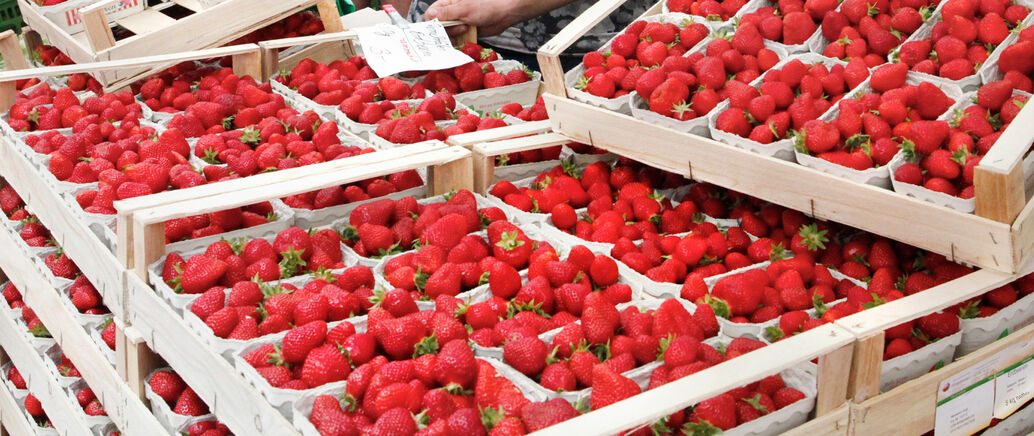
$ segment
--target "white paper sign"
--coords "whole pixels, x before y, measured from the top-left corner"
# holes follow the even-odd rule
[[[382,24],[354,29],[367,61],[371,68],[381,77],[405,71],[438,70],[449,68],[472,62],[470,57],[452,47],[451,41],[440,22],[434,21],[411,23],[405,29],[388,24]]]
[[[934,436],[968,436],[988,426],[992,420],[995,391],[995,383],[993,376],[982,380],[942,402],[938,403],[935,414],[935,421]]]
[[[994,412],[995,418],[1004,419],[1013,413],[1026,403],[1029,399],[1034,398],[1034,365],[1031,361],[1034,355],[998,373],[996,380],[995,408]]]

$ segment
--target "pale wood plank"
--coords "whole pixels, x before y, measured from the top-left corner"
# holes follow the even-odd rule
[[[12,30],[7,30],[0,33],[0,53],[3,57],[5,68],[9,70],[22,69],[26,69],[30,67],[28,61],[23,54],[20,45],[17,34]]]
[[[117,24],[129,30],[138,35],[145,35],[161,28],[175,24],[177,21],[167,15],[152,9],[146,9],[138,13],[116,20]]]
[[[431,195],[440,195],[459,190],[473,190],[474,177],[473,172],[471,155],[469,151],[465,151],[465,155],[454,160],[440,164],[432,166],[428,169],[428,183]]]
[[[852,360],[854,351],[854,344],[848,344],[839,349],[819,357],[817,378],[818,390],[818,396],[816,400],[815,415],[820,416],[832,413],[843,406],[847,399]]]
[[[851,422],[851,414],[853,407],[851,404],[846,404],[827,414],[815,418],[783,434],[785,436],[847,436],[852,434],[849,427]]]
[[[494,180],[495,157],[483,154],[478,151],[473,151],[472,156],[474,192],[484,195],[486,195]]]
[[[345,30],[341,20],[336,1],[334,0],[318,0],[316,3],[320,18],[324,25],[324,32],[331,33],[341,32]]]
[[[261,49],[256,49],[252,51],[233,55],[233,71],[238,76],[250,76],[259,80],[263,80],[263,68],[262,53]]]
[[[880,381],[882,369],[882,361],[885,337],[883,331],[861,338],[855,342],[850,374],[850,379],[847,389],[848,398],[854,402],[859,402],[880,394]]]
[[[516,124],[494,129],[477,131],[451,136],[445,141],[450,145],[459,146],[470,148],[477,144],[482,143],[496,141],[530,135],[534,135],[553,131],[549,120],[543,120]]]
[[[109,48],[115,45],[115,40],[107,19],[103,6],[105,2],[100,2],[97,5],[85,8],[80,11],[87,41],[90,47],[93,51],[98,52]]]
[[[1011,169],[1003,173],[992,167],[976,166],[974,176],[975,202],[975,213],[979,216],[1005,223],[1011,224],[1024,207],[1026,203],[1025,180],[1022,166],[1018,161]]]

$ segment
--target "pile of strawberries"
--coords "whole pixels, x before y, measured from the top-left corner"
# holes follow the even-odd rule
[[[221,287],[214,287],[203,293],[191,303],[189,310],[205,323],[216,337],[243,341],[287,330],[293,325],[300,325],[317,320],[327,322],[339,321],[364,314],[375,305],[412,304],[412,299],[403,291],[374,291],[374,278],[370,268],[363,266],[353,266],[337,274],[323,274],[300,289],[290,284],[270,285],[253,281],[239,281],[228,289]]]
[[[836,9],[838,5],[836,1],[820,0],[814,0],[806,2],[802,0],[785,0],[777,2],[770,2],[771,6],[764,6],[754,11],[744,14],[739,21],[736,33],[759,34],[766,40],[789,45],[797,45],[804,44],[818,30],[818,25],[826,14]]]
[[[288,76],[278,76],[276,80],[318,104],[323,105],[337,106],[348,100],[348,105],[353,105],[357,102],[369,103],[374,101],[389,100],[419,99],[425,97],[426,90],[422,84],[411,86],[403,81],[391,76],[378,79],[362,57],[353,57],[345,61],[336,61],[330,64],[317,63],[309,59],[304,60],[294,67]]]
[[[448,69],[428,72],[419,83],[424,88],[430,90],[439,90],[454,94],[501,87],[529,82],[534,76],[531,70],[523,64],[507,70],[496,70],[495,65],[487,61],[476,61]]]
[[[237,77],[228,67],[201,78],[195,90],[191,83],[176,79],[170,83],[158,76],[142,84],[138,97],[154,111],[175,114],[166,127],[180,130],[185,137],[192,138],[201,136],[206,133],[219,133],[232,128],[244,128],[255,125],[264,119],[272,117],[286,118],[287,114],[280,114],[286,107],[284,97],[272,92],[270,83],[257,84],[251,76]]]
[[[448,248],[435,244],[421,246],[415,251],[402,254],[388,260],[384,266],[385,277],[392,286],[413,293],[414,298],[436,299],[440,295],[455,296],[461,292],[471,290],[483,284],[487,273],[489,283],[501,283],[499,279],[503,275],[519,284],[520,280],[517,271],[525,269],[534,252],[553,249],[549,244],[532,240],[519,228],[505,220],[497,220],[487,226],[487,240],[480,235],[470,234],[463,236],[455,246]],[[492,273],[503,269],[510,274],[502,272],[495,274],[497,280],[493,282]],[[485,259],[494,259],[493,263]]]
[[[676,179],[658,171],[629,164],[612,168],[605,162],[596,162],[585,167],[580,174],[570,165],[558,165],[551,170],[536,177],[528,187],[518,187],[508,181],[499,181],[488,192],[514,208],[525,212],[548,213],[555,226],[589,241],[614,243],[623,236],[635,240],[642,238],[642,233],[657,232],[658,224],[668,233],[681,233],[689,230],[696,209],[689,210],[689,206],[672,206],[671,201],[656,193],[655,189],[671,187]],[[587,208],[586,217],[580,217],[576,209]]]
[[[87,416],[107,416],[107,413],[97,397],[89,387],[78,390],[74,395],[79,405]]]
[[[185,261],[179,253],[171,252],[166,256],[161,278],[178,293],[191,294],[201,294],[216,286],[232,287],[237,283],[255,278],[265,282],[289,278],[313,272],[343,268],[340,236],[332,230],[326,229],[311,234],[297,227],[291,227],[278,233],[272,242],[259,238],[234,240],[232,245],[227,241],[223,240],[210,244],[203,253],[191,256]]]
[[[821,61],[809,64],[794,58],[778,69],[770,70],[764,74],[762,82],[756,89],[752,87],[737,87],[729,93],[729,108],[719,114],[716,119],[716,127],[720,130],[740,136],[762,144],[767,144],[791,136],[792,132],[801,129],[806,122],[817,119],[836,103],[850,90],[862,83],[869,75],[868,69],[861,60],[853,60],[846,65]]]
[[[32,53],[33,59],[44,66],[54,66],[69,65],[74,63],[68,56],[55,47],[41,43]],[[102,86],[97,80],[87,73],[75,73],[67,76],[67,86],[74,91],[81,91],[90,90],[98,94],[102,92]],[[23,89],[36,83],[39,83],[39,79],[30,79],[24,83],[20,80],[18,89]]]
[[[733,227],[720,231],[713,223],[700,223],[695,226],[690,234],[683,237],[671,235],[664,236],[654,233],[644,233],[642,242],[638,245],[628,238],[620,238],[611,250],[609,255],[625,264],[633,270],[656,282],[673,283],[682,283],[690,273],[704,278],[769,260],[778,260],[783,250],[774,250],[772,245],[761,239],[759,243],[752,243],[748,234],[739,227]]]
[[[39,222],[38,218],[34,215],[29,215],[25,209],[20,209],[11,215],[12,221],[20,215],[27,215],[19,221],[22,223],[22,228],[19,233],[19,237],[30,247],[52,247],[56,245],[49,230]]]
[[[38,427],[49,428],[53,428],[53,425],[42,406],[42,404],[34,394],[29,393],[24,400],[23,403],[25,410],[32,418]]]
[[[178,374],[171,370],[159,370],[154,373],[147,382],[152,391],[163,400],[172,410],[176,415],[191,416],[201,416],[209,413],[209,408],[183,380]]]
[[[741,9],[748,2],[745,0],[667,0],[666,5],[671,12],[679,12],[704,17],[709,21],[727,21]]]
[[[684,54],[707,36],[709,31],[706,26],[700,23],[687,23],[682,27],[672,23],[649,23],[645,21],[636,21],[614,39],[608,51],[596,51],[585,54],[582,61],[585,71],[575,87],[595,96],[605,98],[616,98],[638,90],[640,80],[652,89],[664,81],[670,71],[688,72],[692,63],[683,58]],[[650,92],[638,92],[642,96],[649,96]],[[648,70],[657,72],[647,74]]]
[[[232,436],[233,434],[225,424],[215,419],[196,422],[188,427],[185,433],[188,436]]]
[[[1026,6],[998,0],[949,0],[940,5],[941,21],[933,25],[930,37],[905,43],[900,47],[897,60],[908,65],[911,70],[942,77],[953,80],[958,80],[974,75],[991,54],[1027,16],[1030,11]]]
[[[8,123],[14,131],[40,131],[76,127],[77,123],[81,127],[90,124],[98,124],[102,122],[133,121],[138,120],[141,116],[139,105],[133,101],[133,96],[127,92],[105,94],[100,97],[92,96],[80,99],[70,87],[62,87],[55,90],[48,84],[44,83],[32,89],[18,94],[10,111]]]
[[[272,206],[268,201],[252,205],[188,217],[169,220],[165,224],[165,233],[166,243],[171,243],[188,239],[194,239],[223,233],[244,228],[248,228],[269,223],[278,219]]]
[[[942,138],[947,129],[946,123],[935,120],[956,102],[938,87],[928,82],[923,82],[918,85],[906,84],[908,69],[905,64],[888,64],[874,69],[869,82],[869,90],[853,98],[839,100],[837,117],[831,121],[812,120],[805,123],[796,139],[797,151],[849,168],[861,171],[887,165],[906,144],[902,144],[901,137],[918,145],[917,149],[928,150],[924,144]]]
[[[91,315],[102,315],[110,312],[104,305],[102,297],[95,287],[84,275],[77,276],[68,290],[70,300],[79,312],[79,313]]]
[[[18,288],[12,283],[8,282],[3,288],[2,293],[5,301],[9,308],[14,309],[20,309],[26,306],[22,299],[22,295]]]
[[[977,93],[975,103],[956,109],[950,121],[938,121],[926,123],[931,127],[918,134],[905,135],[911,141],[903,148],[908,162],[899,167],[894,173],[895,180],[905,183],[919,185],[931,190],[965,199],[974,198],[973,182],[975,169],[985,154],[991,149],[1028,100],[1027,96],[1014,93],[1013,84],[1006,79],[988,83],[980,87]],[[911,130],[915,130],[918,123],[914,123]]]
[[[663,427],[658,434],[668,435],[675,434],[713,434],[736,427],[789,406],[805,398],[805,394],[793,387],[787,386],[781,375],[776,374],[746,386],[740,387],[709,399],[702,401],[690,409],[686,409],[664,418]]]
[[[511,103],[504,105],[500,108],[499,112],[516,117],[524,121],[539,121],[548,119],[548,114],[545,108],[544,101],[541,97],[538,97],[533,105],[525,107],[518,103]]]
[[[886,0],[846,0],[835,10],[828,11],[822,16],[821,31],[825,39],[829,42],[822,54],[829,57],[844,59],[862,58],[870,68],[886,63],[888,54],[897,47],[923,24],[936,2],[925,0],[913,0],[906,2],[893,2]]]
[[[471,341],[483,347],[492,348],[502,346],[515,337],[527,338],[535,345],[539,335],[563,327],[596,310],[588,310],[588,306],[598,303],[610,307],[633,300],[630,284],[620,282],[616,263],[607,257],[594,255],[584,246],[573,247],[565,259],[560,259],[552,248],[540,243],[539,249],[533,253],[524,279],[514,266],[499,260],[487,268],[487,279],[492,296],[486,300],[470,304],[463,317],[465,323],[471,330]],[[543,363],[533,358],[531,362],[523,361],[514,365],[518,370]],[[571,354],[566,344],[558,355],[566,357]],[[593,345],[602,345],[608,339],[597,335],[590,338],[601,340]]]
[[[29,214],[25,207],[24,201],[11,185],[4,180],[0,178],[0,210],[8,220],[19,221],[29,218]]]
[[[349,224],[342,232],[343,241],[361,257],[377,258],[411,249],[416,245],[436,245],[447,253],[459,246],[465,235],[482,229],[483,222],[487,223],[506,218],[499,208],[478,208],[476,197],[470,191],[462,190],[453,194],[444,202],[421,204],[412,197],[405,197],[399,200],[381,199],[361,204],[348,216]]]
[[[424,185],[424,181],[416,170],[408,170],[362,181],[342,186],[334,186],[316,191],[293,195],[283,198],[284,203],[292,208],[314,210],[350,203],[363,201],[418,187]]]
[[[1014,282],[992,290],[982,295],[958,304],[951,309],[963,319],[984,318],[993,315],[1014,303],[1019,299],[1034,293],[1034,275],[1028,274]]]
[[[454,120],[460,115],[454,112],[457,103],[451,94],[442,92],[422,100],[414,108],[407,102],[394,103],[387,100],[376,102],[364,102],[356,100],[346,100],[339,109],[353,121],[363,124],[376,125],[376,135],[390,142],[398,144],[407,144],[434,139],[441,140],[445,138],[444,132],[437,126],[436,122]]]
[[[227,44],[229,46],[242,44],[255,43],[277,39],[307,36],[322,33],[324,29],[322,19],[312,11],[308,10],[304,10],[291,15],[281,20],[256,30],[233,41]]]

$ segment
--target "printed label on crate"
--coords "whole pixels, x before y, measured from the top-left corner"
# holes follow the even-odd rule
[[[988,426],[992,420],[994,408],[995,388],[994,375],[979,380],[974,384],[966,387],[943,400],[938,402],[935,413],[935,425],[934,432],[935,436],[960,436],[972,434]],[[942,383],[940,390],[949,389],[949,386]]]
[[[994,418],[1004,419],[1015,412],[1034,396],[1034,363],[1030,362],[1034,359],[1034,354],[1017,363],[1012,365],[997,373],[995,382],[996,386],[994,412]]]
[[[109,15],[116,12],[132,8],[138,6],[140,0],[120,0],[119,2],[108,6],[104,8],[105,14]],[[80,8],[74,8],[65,13],[68,25],[80,24],[83,21],[79,12]]]
[[[1001,360],[1001,355],[996,355],[941,382],[938,387],[934,434],[940,436],[969,435],[989,425],[994,413],[995,388],[994,377]]]
[[[405,71],[441,70],[472,62],[469,57],[452,47],[451,41],[440,22],[435,20],[430,22],[409,23],[405,28],[384,24],[354,29],[370,67],[381,77]]]

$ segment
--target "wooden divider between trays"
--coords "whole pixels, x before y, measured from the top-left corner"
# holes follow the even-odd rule
[[[314,5],[318,6],[326,33],[343,31],[335,0],[227,0],[208,8],[203,8],[198,1],[182,0],[148,7],[127,17],[114,20],[115,24],[133,31],[135,35],[116,42],[103,9],[118,0],[103,0],[80,10],[84,26],[84,31],[71,34],[55,25],[29,4],[30,0],[18,0],[25,22],[36,32],[40,33],[77,63],[85,63],[138,57],[156,53],[174,53],[222,45]],[[114,71],[109,70],[95,71],[95,77],[108,89],[118,89],[164,67],[147,66],[148,68]],[[158,11],[176,3],[194,12],[183,18],[176,20]]]
[[[12,254],[0,257],[0,266],[7,272],[12,283],[22,292],[23,300],[40,318],[67,357],[73,362],[83,378],[95,393],[114,423],[127,434],[151,434],[165,431],[144,404],[122,379],[83,327],[62,300],[68,298],[54,288],[29,258],[13,254],[21,252],[16,242],[17,235],[6,229],[0,229],[0,252]]]
[[[852,182],[793,163],[775,159],[701,137],[677,131],[568,99],[559,56],[586,32],[621,5],[626,0],[604,0],[594,4],[542,47],[538,55],[547,90],[547,108],[555,131],[647,164],[742,192],[823,218],[847,224],[940,253],[954,260],[1012,273],[1027,259],[1034,240],[1034,221],[1025,191],[1021,159],[1034,139],[1034,108],[1024,108],[977,168],[974,181],[976,214],[962,213],[887,190]],[[657,5],[643,16],[660,12]]]
[[[563,135],[554,133],[545,133],[537,135],[476,144],[472,147],[474,171],[474,184],[476,192],[486,195],[493,183],[496,157],[504,154],[513,153],[567,144],[573,141]]]

